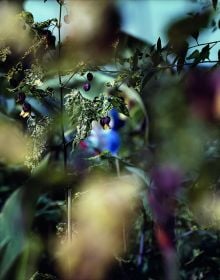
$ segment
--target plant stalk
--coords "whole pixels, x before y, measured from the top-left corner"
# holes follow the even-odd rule
[[[67,147],[65,138],[64,121],[64,95],[63,91],[64,87],[62,82],[61,69],[60,63],[61,55],[61,46],[62,48],[61,41],[61,31],[62,13],[62,9],[63,5],[62,2],[59,3],[60,7],[59,11],[58,32],[58,49],[59,63],[58,74],[59,78],[60,94],[60,98],[61,118],[61,131],[62,137],[63,151],[63,155],[64,169],[66,173],[67,171]],[[70,243],[72,239],[72,189],[69,187],[67,187],[67,239]]]
[[[125,254],[127,251],[127,244],[126,231],[126,227],[125,218],[123,218],[122,223],[122,232],[123,246],[123,250]],[[121,174],[120,170],[120,166],[118,158],[115,158],[115,165],[118,178],[120,178]]]

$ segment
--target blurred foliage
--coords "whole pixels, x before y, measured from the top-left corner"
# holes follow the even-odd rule
[[[158,246],[155,234],[156,221],[149,203],[148,192],[152,185],[152,168],[161,164],[175,164],[183,174],[180,192],[175,202],[178,206],[175,217],[175,245],[180,279],[218,279],[220,258],[219,239],[219,169],[220,165],[219,118],[220,113],[219,96],[219,55],[213,62],[209,59],[213,47],[218,47],[219,41],[199,44],[199,34],[205,28],[211,30],[218,27],[212,11],[218,9],[218,1],[212,1],[213,9],[202,9],[172,23],[167,30],[168,42],[164,46],[160,38],[151,46],[119,31],[120,20],[117,9],[106,0],[97,9],[93,8],[91,14],[85,13],[91,5],[68,6],[66,1],[53,1],[66,12],[63,25],[61,26],[62,13],[55,18],[40,22],[35,22],[34,16],[28,12],[15,10],[0,1],[0,8],[11,22],[7,28],[0,28],[0,141],[0,279],[30,280],[49,279],[63,279],[62,268],[72,262],[77,267],[71,276],[67,273],[66,279],[88,279],[90,270],[94,269],[94,278],[91,273],[89,279],[164,279],[164,255]],[[115,155],[92,146],[85,141],[92,134],[94,121],[103,124],[103,117],[106,124],[120,137],[120,152]],[[73,192],[73,244],[67,244],[66,187],[71,187]],[[70,31],[62,42],[60,36],[56,37],[54,31],[58,30],[59,35],[67,25]],[[74,12],[89,20],[83,26],[75,21]],[[61,259],[62,269],[58,268],[58,253],[60,249],[64,255]],[[77,31],[82,30],[82,34],[72,32],[71,25],[77,24]],[[117,121],[111,114],[112,108],[118,112]],[[47,8],[47,1],[42,1],[42,10]],[[89,21],[93,29],[85,29]],[[14,34],[21,34],[24,41]],[[193,37],[196,45],[190,45]],[[124,177],[128,180],[124,186]]]

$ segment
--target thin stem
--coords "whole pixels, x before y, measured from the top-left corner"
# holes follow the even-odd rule
[[[123,248],[125,254],[127,252],[127,248],[126,233],[126,225],[124,217],[123,216],[122,225],[122,232],[123,244]],[[119,161],[119,159],[117,158],[115,158],[115,163],[117,175],[119,178],[121,175]]]
[[[170,64],[168,65],[153,67],[152,66],[151,70],[157,70],[173,68],[177,67],[177,65],[175,64]],[[209,60],[207,61],[201,61],[197,64],[211,63],[212,64],[216,63],[220,63],[220,61],[218,60]],[[98,70],[102,72],[116,73],[120,74],[125,72],[122,70],[115,71],[107,70]],[[185,63],[180,66],[191,66],[195,64],[193,63]],[[215,42],[211,42],[212,44],[217,43]],[[122,85],[124,82],[123,80]],[[213,47],[212,45],[211,49]]]
[[[64,84],[63,86],[65,87],[67,84],[68,86],[68,84],[72,78],[73,78],[76,73],[73,73],[67,80]]]
[[[64,95],[63,91],[64,87],[62,82],[61,71],[60,58],[61,60],[61,46],[62,48],[61,41],[61,30],[62,12],[62,8],[63,4],[60,2],[59,16],[58,27],[58,47],[59,65],[58,74],[59,78],[60,94],[60,98],[61,118],[61,132],[62,136],[63,154],[64,166],[64,170],[67,171],[67,147],[65,138],[64,123]],[[69,242],[71,241],[72,237],[72,190],[68,186],[67,191],[67,238]]]
[[[172,65],[160,66],[153,68],[150,69],[154,70],[158,70],[163,69],[174,68],[178,66],[174,64],[170,64]],[[216,63],[220,63],[219,62],[218,60],[215,60],[211,61],[202,61],[197,64],[210,63],[214,63],[212,64]],[[191,66],[195,64],[193,63],[185,63],[180,66]]]
[[[120,170],[119,159],[117,158],[115,158],[115,163],[117,175],[119,178],[121,174],[120,175]]]
[[[60,61],[61,55],[61,26],[62,8],[62,4],[60,4],[59,14],[58,31],[58,47],[59,63],[59,67],[58,71],[60,90],[60,99],[61,117],[61,130],[63,146],[64,166],[65,170],[66,169],[67,161],[67,152],[65,146],[65,137],[64,128],[63,111],[63,106],[64,108],[63,101],[64,97],[63,92],[63,87],[61,73]]]
[[[219,39],[218,41],[214,41],[206,43],[203,43],[195,45],[188,47],[188,49],[195,48],[197,47],[206,45],[211,44],[215,44],[220,43]]]

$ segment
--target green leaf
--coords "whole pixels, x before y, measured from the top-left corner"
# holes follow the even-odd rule
[[[155,49],[155,45],[152,45],[150,48],[150,53],[152,53]]]
[[[32,13],[26,11],[22,11],[19,15],[25,22],[25,23],[30,24],[30,25],[34,23],[34,18],[32,14]]]
[[[92,101],[88,99],[83,97],[80,93],[75,91],[67,95],[66,96],[65,108],[71,120],[73,128],[77,129],[76,130],[76,134],[75,138],[73,142],[73,149],[82,140],[84,140],[89,134],[92,128],[92,121],[99,121],[103,117],[107,116],[109,111],[114,108],[120,113],[125,114],[123,115],[129,116],[129,112],[123,98],[119,96],[113,95],[109,97],[108,95],[101,94]]]
[[[33,27],[37,29],[42,29],[49,28],[50,26],[53,22],[56,23],[57,23],[57,19],[55,18],[54,18],[41,22],[37,22],[33,24]]]
[[[39,196],[43,192],[48,191],[49,188],[53,188],[67,184],[66,178],[63,173],[57,169],[49,167],[48,166],[49,157],[46,157],[36,169],[33,173],[32,177],[28,180],[24,186],[12,193],[12,194],[6,202],[0,215],[0,248],[1,252],[0,273],[0,279],[6,279],[7,275],[11,270],[18,258],[25,250],[33,219],[35,212],[35,205]]]
[[[4,253],[5,254],[1,254],[0,271],[0,279],[5,279],[5,277],[10,270],[18,256],[22,253],[25,247],[27,239],[27,234],[29,229],[31,225],[31,221],[33,217],[33,205],[34,203],[33,196],[27,197],[27,188],[21,188],[13,193],[7,201],[2,211],[0,218],[1,238],[0,247],[1,251],[5,246]]]
[[[177,72],[180,73],[184,66],[184,64],[185,60],[181,57],[179,59],[178,57],[177,64]]]
[[[160,37],[159,36],[157,43],[157,50],[160,51],[162,50],[161,41]]]
[[[120,113],[124,114],[125,116],[129,116],[129,112],[127,106],[126,106],[123,98],[118,97],[114,96],[111,100],[112,101],[110,101],[113,107],[114,108]]]
[[[193,67],[197,65],[199,63],[205,60],[205,59],[209,59],[210,51],[210,47],[208,43],[205,47],[204,46],[197,57],[196,56],[193,62]]]
[[[200,53],[200,58],[203,62],[205,59],[209,59],[210,49],[209,44],[204,47],[203,48]]]
[[[148,188],[150,184],[150,179],[147,173],[143,170],[139,168],[128,166],[124,167],[131,173],[138,177],[145,183]]]
[[[157,51],[154,51],[151,56],[151,58],[152,62],[155,67],[159,65],[160,64],[162,60],[161,53]]]
[[[5,62],[7,58],[11,53],[11,51],[10,47],[5,47],[1,49],[0,50],[0,60],[1,62]]]
[[[199,57],[200,52],[197,50],[195,50],[186,58],[190,60],[191,59],[195,59]]]
[[[212,0],[212,4],[214,9],[216,10],[218,2],[218,0]]]
[[[136,71],[138,66],[138,62],[139,54],[138,50],[136,50],[134,56],[132,57],[131,66],[132,71]]]
[[[196,14],[189,17],[189,16],[179,20],[175,22],[169,27],[168,31],[168,35],[171,46],[172,44],[173,52],[179,56],[183,48],[183,45],[191,35],[192,36],[197,40],[199,30],[207,26],[209,22],[210,15],[210,11],[209,11],[202,14]]]
[[[142,90],[145,86],[151,79],[156,73],[156,71],[154,70],[152,70],[148,72],[144,77],[142,81]]]
[[[197,41],[195,42],[198,42],[199,32],[198,30],[194,30],[196,31],[192,32],[191,36]]]
[[[185,40],[183,43],[182,41],[182,45],[181,49],[178,50],[179,54],[177,62],[177,72],[180,73],[184,66],[185,60],[187,54],[188,48],[188,44]]]

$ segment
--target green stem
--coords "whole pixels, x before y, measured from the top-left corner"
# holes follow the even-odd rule
[[[123,216],[122,221],[122,231],[123,247],[124,253],[128,252],[127,251],[127,247],[126,228],[125,218]],[[118,178],[120,178],[121,174],[120,169],[119,159],[117,158],[115,158],[115,165]]]
[[[58,26],[58,47],[59,65],[58,74],[59,78],[60,94],[60,98],[61,118],[61,131],[62,137],[63,153],[64,167],[65,173],[67,170],[67,148],[65,139],[64,120],[64,93],[63,91],[64,87],[62,81],[60,59],[61,61],[61,46],[62,48],[61,41],[61,29],[62,13],[62,9],[63,5],[60,1],[59,17]],[[68,241],[71,241],[72,237],[72,189],[68,187],[67,190],[67,237]]]

